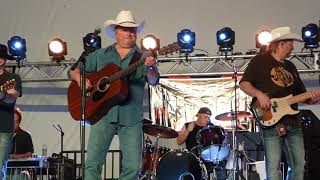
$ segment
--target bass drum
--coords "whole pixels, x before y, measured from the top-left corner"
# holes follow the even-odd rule
[[[198,180],[207,179],[207,171],[204,165],[194,154],[189,152],[186,150],[175,150],[177,151],[172,151],[165,154],[160,160],[157,167],[156,175],[156,179],[159,180]]]

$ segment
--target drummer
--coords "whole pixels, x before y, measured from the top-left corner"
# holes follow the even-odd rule
[[[177,144],[182,145],[180,144],[186,143],[186,148],[190,151],[194,150],[198,146],[197,139],[197,133],[203,128],[209,125],[214,125],[210,122],[210,118],[212,114],[210,109],[206,107],[201,107],[198,112],[196,116],[197,116],[197,120],[193,122],[187,123],[186,122],[182,129],[178,132],[177,143]],[[217,176],[217,180],[225,180],[226,178],[225,163],[218,164],[220,165],[215,166],[215,171]]]

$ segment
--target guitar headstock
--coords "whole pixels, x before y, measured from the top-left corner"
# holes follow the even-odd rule
[[[0,86],[0,90],[2,91],[6,91],[11,89],[15,89],[14,88],[16,84],[15,79],[11,79],[13,80],[6,81],[4,84]]]
[[[175,43],[172,43],[159,49],[157,52],[158,52],[158,55],[164,55],[171,54],[171,53],[179,51],[179,46],[177,42],[173,42]]]

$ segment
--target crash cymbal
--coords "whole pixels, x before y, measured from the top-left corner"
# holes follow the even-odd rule
[[[215,119],[222,121],[229,121],[233,119],[233,113],[235,112],[227,112],[216,116]],[[251,115],[249,114],[251,113],[244,111],[237,111],[237,119],[240,120],[245,118]]]
[[[164,139],[176,138],[178,135],[178,133],[174,130],[170,128],[164,126],[149,124],[147,124],[143,126],[143,132],[149,135],[157,137],[158,135],[160,139],[161,138],[166,138]]]
[[[143,118],[142,122],[144,125],[147,124],[152,124],[152,120],[151,120],[147,118]]]

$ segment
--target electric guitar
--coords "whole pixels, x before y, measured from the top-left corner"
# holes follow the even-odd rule
[[[122,69],[114,64],[110,64],[105,67],[99,71],[94,73],[87,73],[85,78],[89,79],[93,87],[91,90],[86,93],[86,100],[85,117],[86,121],[92,125],[99,121],[103,116],[107,114],[110,109],[114,106],[119,104],[125,101],[128,95],[128,82],[122,79],[128,75],[135,71],[137,67],[144,64],[145,59],[143,55],[139,60],[133,63],[126,68]],[[72,81],[68,88],[67,98],[69,111],[71,115],[74,120],[81,120],[81,89],[75,81]],[[178,43],[175,42],[167,46],[163,47],[153,53],[157,55],[164,55],[172,53],[178,51],[179,49]]]
[[[293,96],[294,95],[289,95],[285,97],[279,98],[274,98],[270,99],[271,103],[271,105],[270,109],[266,110],[261,109],[260,103],[258,101],[254,102],[251,106],[251,110],[256,119],[258,123],[264,127],[271,127],[278,123],[283,116],[288,115],[294,115],[299,113],[301,111],[297,110],[293,110],[290,105],[300,102],[302,102],[312,97],[310,92],[306,92],[301,94]]]

